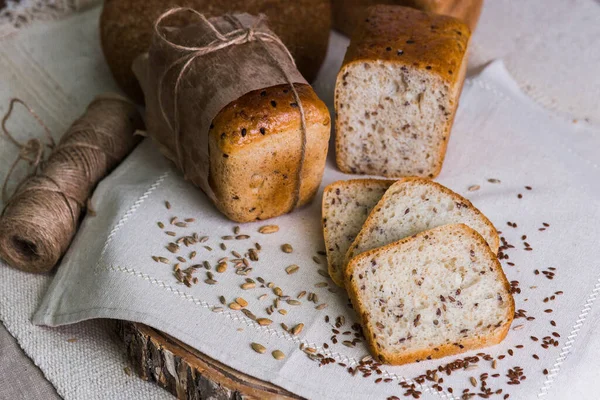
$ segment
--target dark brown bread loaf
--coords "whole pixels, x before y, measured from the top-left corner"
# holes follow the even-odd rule
[[[131,69],[133,61],[136,57],[147,50],[152,36],[152,24],[164,11],[177,6],[194,8],[209,17],[217,16],[231,12],[245,12],[256,15],[262,13],[268,17],[269,26],[283,41],[295,58],[299,70],[309,82],[314,79],[325,57],[331,25],[331,6],[329,0],[298,0],[294,1],[284,0],[106,0],[100,22],[100,32],[103,52],[114,77],[117,82],[126,93],[137,101],[144,99],[141,90]]]
[[[365,16],[366,8],[372,5],[381,4],[404,6],[413,8],[428,12],[455,17],[468,25],[471,31],[475,30],[482,8],[483,0],[332,0],[334,28],[347,35],[350,36],[360,20]]]

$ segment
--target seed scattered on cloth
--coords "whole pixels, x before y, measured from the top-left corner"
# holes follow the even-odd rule
[[[252,349],[256,352],[260,354],[264,354],[266,352],[266,348],[262,345],[254,342],[254,343],[251,344]]]
[[[258,232],[262,234],[268,234],[275,233],[279,231],[279,226],[275,225],[266,225],[259,228]]]
[[[272,356],[277,360],[281,360],[285,358],[285,354],[281,351],[280,350],[276,350],[272,352]]]

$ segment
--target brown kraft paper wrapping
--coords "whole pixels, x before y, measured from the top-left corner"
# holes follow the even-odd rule
[[[217,200],[209,182],[210,167],[208,134],[212,121],[225,106],[249,92],[282,84],[308,84],[298,71],[287,49],[267,27],[263,18],[244,14],[228,15],[207,20],[202,15],[191,9],[176,9],[168,11],[156,21],[154,35],[148,53],[137,58],[132,67],[144,91],[146,103],[146,119],[148,134],[157,144],[164,155],[175,163],[184,174],[184,178],[201,188],[215,204]],[[179,12],[192,12],[198,15],[199,22],[180,28],[165,28],[163,18]],[[300,177],[304,157],[302,155],[298,173]],[[307,135],[303,118],[302,135]],[[292,208],[297,205],[297,195]],[[301,103],[298,111],[303,114]]]

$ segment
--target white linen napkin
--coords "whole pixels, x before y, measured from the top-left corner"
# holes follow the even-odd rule
[[[398,384],[406,379],[426,398],[460,398],[464,389],[480,393],[480,375],[488,372],[487,387],[519,399],[543,396],[558,398],[570,369],[588,371],[590,366],[576,361],[587,353],[578,338],[589,340],[592,328],[589,319],[600,288],[599,206],[600,187],[598,163],[599,133],[596,128],[549,114],[520,92],[501,62],[494,62],[476,77],[466,81],[440,182],[467,197],[492,220],[512,248],[505,251],[510,257],[502,262],[509,281],[517,281],[521,292],[515,295],[516,307],[534,319],[516,318],[505,342],[480,351],[498,359],[494,370],[491,361],[480,360],[475,368],[444,374],[440,392],[431,381],[415,382],[414,378],[456,359],[474,355],[478,352],[397,367],[382,366],[369,377],[346,372],[368,353],[363,343],[348,348],[343,342],[354,338],[351,326],[355,320],[344,291],[318,273],[326,268],[326,259],[316,253],[324,249],[321,227],[321,191],[310,206],[273,220],[241,225],[241,233],[252,236],[246,240],[222,240],[223,236],[231,235],[236,224],[224,218],[200,191],[187,183],[147,140],[111,175],[99,185],[91,201],[98,215],[86,218],[34,318],[34,323],[55,326],[96,318],[117,318],[145,323],[173,336],[204,353],[243,372],[271,382],[304,397],[338,399],[403,397],[405,390]],[[206,269],[196,271],[199,283],[188,287],[176,281],[171,269],[176,257],[164,247],[174,239],[156,225],[160,222],[179,235],[210,236],[208,242],[180,249],[181,256],[197,251],[196,261],[210,261],[216,285],[205,284]],[[214,272],[217,260],[234,250],[243,254],[258,241],[263,248],[248,277],[235,274],[231,263],[225,273]],[[305,296],[298,307],[280,302],[287,314],[266,315],[265,308],[273,304],[273,290],[259,287],[258,277],[273,283],[294,299],[302,291],[318,293],[319,301],[310,304]],[[255,316],[273,319],[271,326],[260,326],[243,314],[220,304],[219,296],[225,296],[227,304],[242,296]],[[322,367],[298,348],[301,343],[336,361]],[[355,178],[337,171],[330,156],[322,186],[337,180]],[[594,398],[593,381],[578,379],[577,386],[583,398]],[[508,385],[507,373],[519,366],[526,377],[517,385]],[[279,323],[306,325],[297,337],[282,331]],[[278,224],[280,231],[269,235],[258,234],[257,229],[266,224]],[[174,217],[196,219],[183,228],[169,224]],[[249,347],[252,342],[262,343],[269,351],[258,355]],[[256,289],[241,290],[246,277],[257,281]],[[332,80],[323,78],[316,89],[331,91]],[[269,353],[277,348],[285,353],[285,360],[275,360]],[[285,268],[293,263],[301,267],[298,273],[286,275]],[[286,255],[279,246],[290,242],[295,252]],[[335,319],[342,315],[347,322],[335,331]],[[152,256],[169,258],[170,266],[153,260]],[[315,309],[316,304],[327,304],[326,309]],[[219,243],[226,243],[227,251],[221,250]],[[471,386],[470,377],[475,378],[477,387]],[[525,251],[526,241],[534,250]],[[479,184],[477,192],[467,189]],[[541,346],[552,339],[547,349]]]

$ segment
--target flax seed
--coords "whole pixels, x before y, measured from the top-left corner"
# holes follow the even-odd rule
[[[276,350],[272,352],[272,356],[277,360],[281,360],[285,358],[285,354],[281,351],[280,350]]]
[[[286,243],[281,246],[282,251],[285,253],[292,253],[293,251],[293,247],[289,244]]]
[[[171,209],[171,205],[169,201],[165,201],[165,206],[167,209]]]

